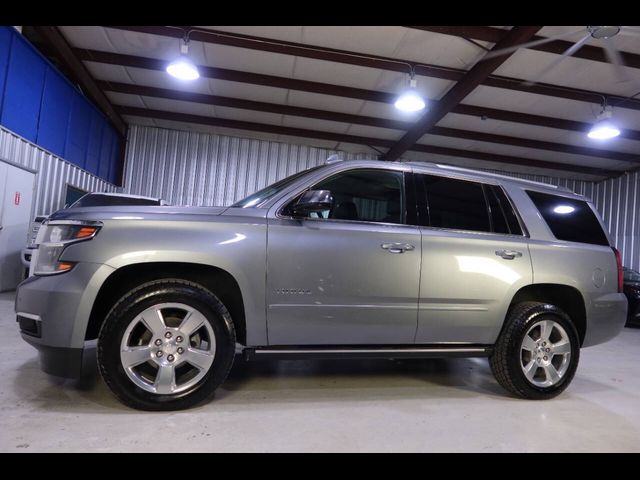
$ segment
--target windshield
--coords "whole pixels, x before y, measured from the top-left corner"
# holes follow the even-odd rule
[[[640,273],[636,271],[631,269],[625,268],[624,271],[624,281],[627,282],[639,282],[640,284]]]
[[[120,205],[124,206],[143,205],[160,205],[160,201],[151,199],[104,195],[97,195],[87,194],[81,198],[69,207],[68,208],[90,207],[97,206],[109,206]]]
[[[235,207],[246,208],[255,207],[281,191],[298,179],[304,175],[322,167],[324,165],[320,165],[297,173],[276,182],[231,205],[231,207]]]

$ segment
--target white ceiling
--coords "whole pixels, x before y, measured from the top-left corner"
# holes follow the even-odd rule
[[[396,26],[360,26],[350,27],[304,26],[252,27],[212,26],[202,28],[348,51],[364,55],[375,55],[465,70],[469,69],[484,55],[485,50],[459,37]],[[420,118],[419,114],[408,115],[398,111],[390,104],[206,78],[187,83],[172,78],[164,72],[92,62],[84,62],[94,79],[137,85],[200,93],[336,112],[413,122]],[[394,94],[402,89],[407,77],[402,73],[235,47],[190,41],[190,54],[198,64],[294,79],[386,92]],[[112,92],[106,94],[113,104],[282,126],[370,137],[396,141],[402,137],[403,131],[353,124]],[[589,123],[594,121],[600,107],[596,104],[480,85],[463,100],[463,104],[473,105]],[[473,117],[449,112],[437,126],[637,154],[640,158],[640,142],[619,137],[606,143],[593,142],[579,132]],[[172,61],[179,53],[180,40],[161,36],[94,26],[88,27],[59,27],[69,43],[75,47]],[[567,58],[540,80],[545,83],[630,97],[640,91],[640,69],[624,67],[624,78],[609,64],[577,58]],[[517,157],[619,170],[633,168],[635,164],[602,158],[453,138],[427,134],[418,143]],[[132,123],[292,142],[357,152],[375,153],[368,146],[347,143],[288,136],[129,116],[124,119]],[[534,79],[558,55],[520,48],[494,74],[523,80]],[[461,165],[531,172],[532,168],[407,151],[405,158],[443,161]],[[455,83],[451,81],[418,76],[418,87],[428,99],[440,99]],[[623,129],[640,130],[640,110],[615,108],[615,118]],[[620,49],[640,54],[640,36],[617,35],[614,40]],[[549,36],[578,29],[581,27],[544,27],[538,35]],[[532,169],[539,173],[582,178],[593,178],[579,173]],[[489,42],[476,42],[487,48],[493,47]],[[600,46],[599,41],[591,40],[589,44]],[[570,40],[582,37],[578,34]]]

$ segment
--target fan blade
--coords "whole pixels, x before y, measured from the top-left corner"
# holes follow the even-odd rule
[[[493,50],[486,54],[481,60],[482,61],[486,60],[507,54],[515,51],[522,48],[530,48],[539,45],[551,42],[557,40],[570,37],[579,33],[581,33],[585,30],[583,29],[571,32],[557,35],[521,44],[507,48],[497,50]]]
[[[626,66],[620,54],[614,45],[612,38],[608,38],[604,40],[605,54],[608,60],[613,66],[615,71],[619,78],[622,78],[622,81],[626,82],[630,81],[630,77],[623,67]]]
[[[526,85],[531,86],[539,82],[542,77],[543,77],[551,70],[555,67],[566,58],[574,53],[578,50],[591,38],[591,34],[587,34],[581,39],[569,48],[558,57],[552,61],[549,65],[532,80],[528,80],[523,83]]]

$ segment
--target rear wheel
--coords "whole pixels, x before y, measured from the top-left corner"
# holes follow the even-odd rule
[[[232,320],[226,308],[213,293],[194,283],[176,279],[168,279],[147,283],[131,291],[120,300],[109,313],[101,330],[98,341],[98,359],[100,371],[108,386],[121,401],[132,407],[147,410],[170,410],[187,408],[210,398],[216,389],[225,379],[231,367],[235,352],[235,335]]]
[[[518,396],[531,399],[546,399],[555,397],[566,389],[575,374],[579,360],[580,346],[578,333],[570,318],[562,310],[555,306],[538,302],[524,302],[515,306],[510,313],[506,325],[497,341],[490,359],[490,365],[493,373],[497,380],[505,389]]]

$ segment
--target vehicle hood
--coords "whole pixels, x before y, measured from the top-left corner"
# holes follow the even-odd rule
[[[99,207],[87,207],[66,209],[60,210],[51,215],[47,220],[77,220],[108,221],[148,220],[187,221],[221,221],[220,217],[228,215],[246,217],[257,217],[264,218],[267,210],[255,208],[244,209],[220,206],[204,207],[176,206],[101,206]]]

